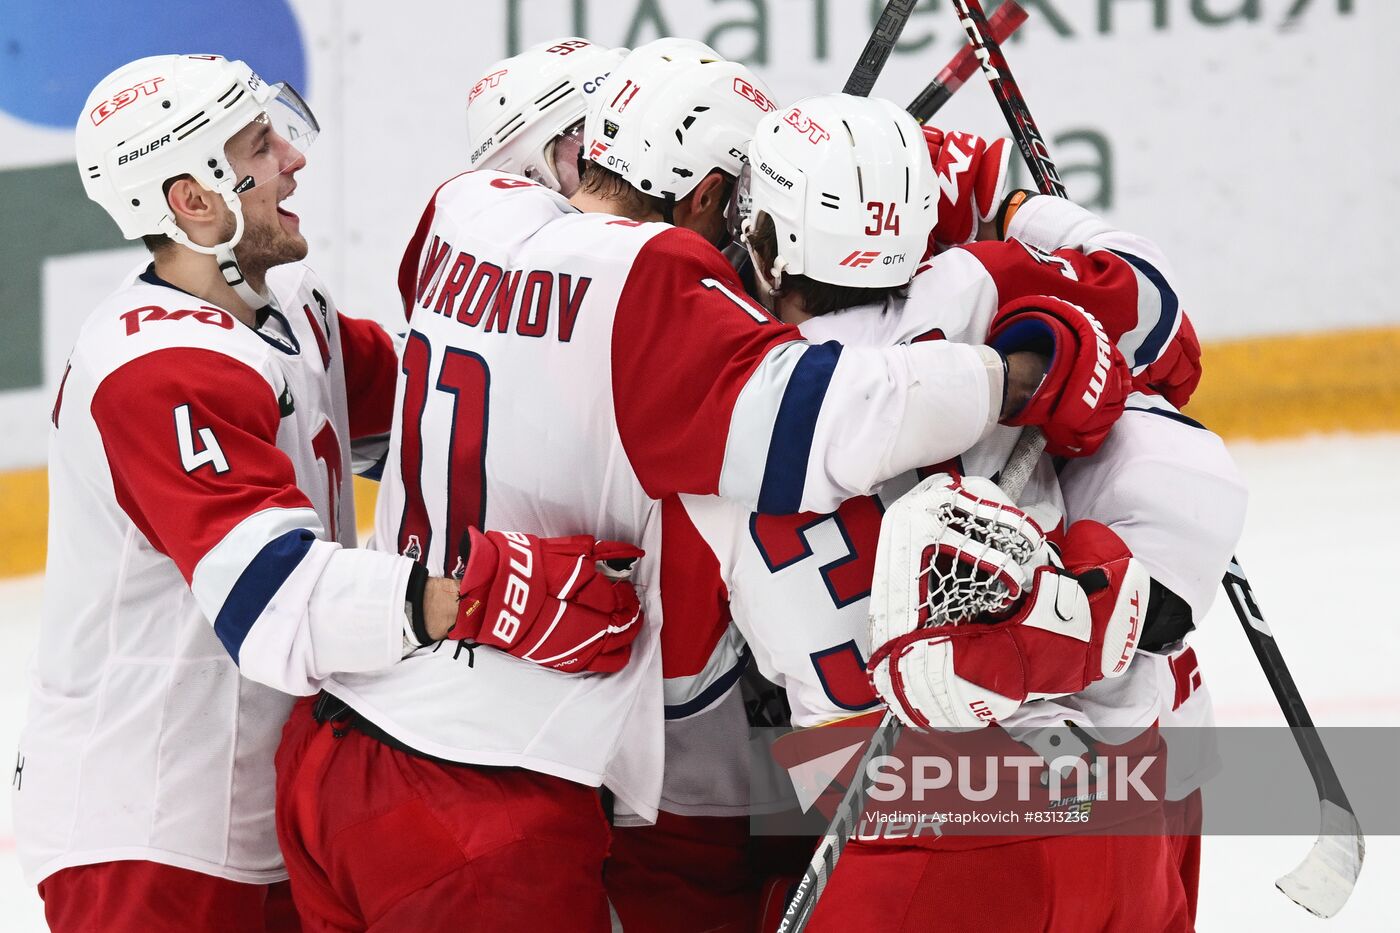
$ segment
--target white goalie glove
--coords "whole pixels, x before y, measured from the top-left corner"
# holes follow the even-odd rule
[[[1151,579],[1116,534],[1100,523],[1080,520],[1069,528],[1058,556],[1044,532],[1057,526],[1059,515],[1047,508],[1018,509],[991,480],[941,474],[928,478],[891,506],[882,523],[872,591],[870,629],[873,652],[868,668],[875,691],[907,726],[925,729],[979,728],[1002,720],[1028,700],[1075,693],[1102,678],[1125,672],[1141,634]]]

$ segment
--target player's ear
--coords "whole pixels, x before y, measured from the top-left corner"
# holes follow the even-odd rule
[[[731,182],[728,176],[718,170],[713,170],[702,179],[688,197],[691,201],[692,212],[703,215],[717,210],[723,212],[727,206]]]
[[[187,175],[174,179],[166,185],[166,199],[177,221],[184,225],[183,221],[208,222],[215,219],[217,212],[216,197],[191,177]]]

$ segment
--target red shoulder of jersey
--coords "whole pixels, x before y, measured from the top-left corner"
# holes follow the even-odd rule
[[[702,672],[731,623],[728,591],[723,579],[718,559],[700,534],[680,500],[673,496],[662,501],[662,543],[660,581],[664,624],[660,634],[663,674],[667,678],[692,676]]]
[[[716,494],[734,406],[749,377],[774,347],[802,338],[796,327],[782,324],[746,295],[734,270],[711,244],[692,232],[675,227],[651,238],[638,253],[619,298],[611,340],[614,405],[620,437],[633,467],[648,495],[659,499],[674,493]]]
[[[977,258],[994,282],[999,306],[1019,298],[1041,295],[1052,295],[1073,303],[1092,313],[1101,323],[1111,340],[1116,342],[1125,334],[1139,327],[1140,305],[1138,279],[1130,263],[1110,250],[1097,250],[1087,254],[1074,249],[1062,249],[1047,253],[1016,240],[979,242],[963,247]]]
[[[180,347],[157,350],[130,360],[106,376],[94,392],[90,410],[103,442],[118,504],[156,549],[173,559],[188,583],[200,559],[247,516],[267,508],[311,508],[310,502],[296,484],[295,469],[288,456],[275,446],[282,410],[272,386],[251,367],[224,354],[205,349]]]
[[[376,322],[338,314],[339,328],[343,352],[350,434],[352,440],[388,433],[392,424],[398,362],[393,342],[388,333]]]

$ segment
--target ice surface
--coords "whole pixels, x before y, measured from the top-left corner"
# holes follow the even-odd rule
[[[1321,725],[1400,725],[1400,611],[1387,591],[1400,569],[1400,546],[1391,530],[1400,526],[1400,498],[1393,481],[1400,458],[1400,436],[1325,438],[1230,445],[1251,485],[1251,509],[1239,554],[1260,605],[1316,721]],[[1366,865],[1351,901],[1334,919],[1321,922],[1275,890],[1274,880],[1295,867],[1315,841],[1309,837],[1211,837],[1204,844],[1199,929],[1203,931],[1400,931],[1400,838],[1369,835]],[[1223,591],[1193,642],[1216,702],[1218,722],[1225,725],[1282,724],[1283,720]],[[41,580],[0,580],[0,757],[11,762],[24,710],[28,658],[36,642]],[[0,809],[0,924],[11,933],[45,930],[38,895],[19,878],[8,803]],[[1329,505],[1349,510],[1342,517],[1327,511]]]

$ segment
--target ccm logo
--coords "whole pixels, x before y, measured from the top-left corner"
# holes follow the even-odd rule
[[[854,268],[865,268],[870,266],[876,258],[880,256],[879,251],[855,251],[840,261],[839,265]]]
[[[164,81],[164,77],[156,77],[138,83],[129,88],[121,90],[107,100],[100,103],[91,111],[90,116],[94,125],[99,125],[119,110],[135,102],[141,95],[154,96],[160,84]]]
[[[498,615],[492,626],[493,634],[508,644],[513,644],[520,627],[519,614],[523,613],[529,600],[530,588],[529,580],[533,571],[533,558],[528,539],[523,533],[507,532],[502,535],[507,540],[510,572],[507,579],[502,597],[505,606]]]
[[[733,90],[745,99],[753,103],[765,112],[773,111],[777,107],[764,94],[744,79],[736,77],[733,82]]]
[[[508,73],[508,69],[502,69],[485,76],[476,83],[470,90],[467,103],[469,104],[482,93],[488,89],[496,87],[504,76]]]

